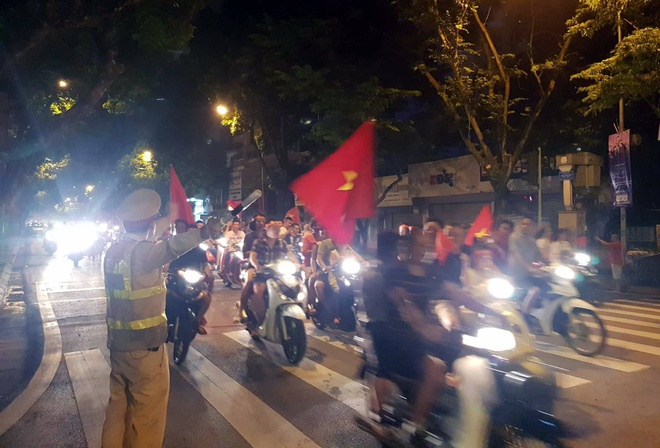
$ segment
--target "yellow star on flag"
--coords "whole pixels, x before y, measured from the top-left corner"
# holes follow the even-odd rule
[[[353,190],[354,186],[354,182],[357,177],[358,177],[358,173],[355,171],[343,171],[342,173],[345,179],[346,183],[341,186],[336,190],[339,191],[348,191]]]
[[[489,236],[488,230],[487,228],[483,228],[480,232],[476,233],[475,236],[477,238],[483,238]]]

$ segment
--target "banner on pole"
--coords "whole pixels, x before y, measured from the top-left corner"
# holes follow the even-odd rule
[[[630,160],[630,130],[625,131],[610,135],[608,141],[609,167],[611,180],[614,191],[614,206],[623,207],[633,206],[632,176]]]

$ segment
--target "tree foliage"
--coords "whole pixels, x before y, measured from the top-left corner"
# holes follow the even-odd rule
[[[506,3],[469,0],[454,0],[442,3],[431,0],[402,0],[398,2],[402,15],[415,24],[422,34],[425,56],[415,68],[427,79],[449,112],[464,145],[489,175],[495,191],[506,196],[508,179],[522,154],[548,100],[555,89],[558,77],[564,67],[572,37],[566,33],[563,24],[542,23],[538,18],[552,16],[552,11],[536,9],[541,7],[532,2],[529,10],[506,10]]]

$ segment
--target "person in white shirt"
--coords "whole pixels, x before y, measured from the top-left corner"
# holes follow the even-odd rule
[[[230,252],[238,251],[242,249],[243,241],[245,237],[245,233],[240,229],[240,223],[238,220],[234,220],[231,224],[230,229],[225,232],[224,236],[226,240],[227,247],[225,256]]]
[[[557,235],[557,239],[550,244],[549,257],[550,263],[557,263],[561,262],[562,258],[566,256],[566,253],[573,254],[574,250],[572,245],[569,240],[570,234],[569,229],[559,229]]]

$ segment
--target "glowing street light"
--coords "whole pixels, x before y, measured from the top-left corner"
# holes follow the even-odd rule
[[[94,185],[86,185],[85,190],[86,193],[90,193],[94,191],[95,187]]]
[[[150,163],[152,160],[153,156],[151,151],[147,150],[142,153],[142,157],[145,162]]]
[[[221,116],[225,116],[229,111],[227,107],[223,105],[217,105],[215,111],[216,109],[217,114]]]
[[[63,79],[60,79],[58,82],[58,87],[64,89],[68,87],[69,85],[67,81]]]

